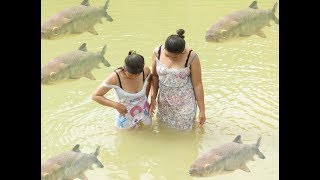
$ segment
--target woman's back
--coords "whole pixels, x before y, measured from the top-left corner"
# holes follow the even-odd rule
[[[132,128],[141,125],[140,120],[144,125],[148,125],[151,124],[151,119],[149,116],[148,109],[149,111],[149,105],[148,100],[146,94],[146,89],[148,80],[150,77],[150,73],[145,79],[144,76],[144,70],[142,74],[141,72],[143,78],[135,78],[144,83],[143,84],[142,87],[138,92],[134,93],[128,92],[123,89],[123,85],[125,87],[129,87],[130,85],[125,83],[124,78],[120,78],[119,72],[115,71],[117,75],[119,82],[120,86],[116,85],[112,85],[104,83],[102,85],[108,88],[114,88],[118,102],[122,104],[127,108],[128,112],[128,113],[123,116],[118,111],[116,114],[116,119],[115,126],[119,128],[125,128],[123,129]],[[130,84],[135,84],[135,88],[136,90],[138,86],[139,87],[138,83],[134,83],[131,79]]]

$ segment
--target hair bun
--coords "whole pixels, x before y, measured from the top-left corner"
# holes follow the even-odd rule
[[[132,50],[130,50],[128,54],[129,55],[136,54],[136,51]]]
[[[185,30],[183,29],[178,29],[176,32],[178,36],[182,38],[183,40],[185,36],[183,35],[185,32]]]

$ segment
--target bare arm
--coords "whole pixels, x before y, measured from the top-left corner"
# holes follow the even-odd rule
[[[149,74],[150,76],[147,83],[146,88],[146,93],[147,99],[150,91],[152,78],[152,75],[149,68],[147,67],[145,67],[145,72],[146,78]]]
[[[101,85],[96,88],[96,90],[92,93],[91,98],[91,99],[102,105],[114,108],[115,109],[121,114],[123,115],[127,113],[127,110],[125,106],[117,102],[111,100],[103,96],[111,89]],[[114,73],[113,73],[107,77],[104,81],[106,84],[113,85],[118,85],[117,80]]]
[[[152,116],[153,116],[155,108],[156,108],[156,100],[158,92],[158,85],[159,79],[158,75],[156,71],[156,58],[154,52],[152,54],[152,68],[151,72],[152,76],[151,85],[151,100],[149,112],[151,115]]]
[[[202,81],[201,68],[200,61],[197,55],[193,52],[191,56],[191,57],[195,57],[195,58],[191,64],[191,78],[195,93],[197,104],[199,108],[199,120],[200,124],[198,125],[202,126],[204,123],[206,119],[205,112],[204,93]]]

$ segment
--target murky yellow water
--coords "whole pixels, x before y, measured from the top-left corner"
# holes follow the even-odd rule
[[[104,44],[108,45],[105,57],[110,63],[112,67],[107,68],[100,64],[101,69],[94,69],[93,73],[97,80],[93,81],[85,78],[50,86],[42,86],[41,95],[41,159],[45,160],[50,157],[70,149],[76,144],[80,144],[83,152],[93,152],[97,145],[101,146],[99,158],[105,167],[101,169],[90,170],[86,173],[89,179],[94,180],[117,179],[166,179],[170,180],[183,179],[199,179],[189,177],[187,172],[190,165],[198,156],[215,146],[232,141],[235,136],[241,134],[244,143],[255,143],[259,136],[263,137],[260,149],[267,159],[260,159],[256,157],[256,161],[250,161],[247,165],[252,172],[248,173],[238,169],[233,173],[201,179],[246,180],[275,180],[279,178],[279,48],[279,26],[271,22],[271,26],[263,29],[268,38],[253,36],[242,40],[220,44],[208,43],[204,41],[204,36],[207,29],[221,17],[231,12],[249,6],[252,1],[242,0],[231,0],[227,1],[209,0],[110,0],[108,13],[113,17],[114,21],[108,22],[102,18],[103,24],[96,25],[96,29],[99,35],[95,36],[87,32],[74,37],[57,40],[41,40],[41,64],[43,65],[60,54],[77,49],[83,43],[87,43],[88,51],[99,52]],[[191,46],[198,54],[201,60],[205,97],[207,122],[203,129],[196,129],[190,132],[178,132],[160,128],[155,120],[152,128],[133,132],[119,132],[113,128],[114,118],[114,110],[100,105],[90,99],[90,94],[102,81],[109,74],[117,67],[121,66],[128,51],[134,49],[145,57],[146,65],[151,66],[151,55],[154,47],[164,43],[167,36],[175,32],[179,28],[185,29],[187,45]],[[60,10],[81,3],[81,0],[41,0],[41,23]],[[262,0],[257,2],[260,9],[270,9],[276,1]],[[91,6],[104,6],[105,0],[90,0]],[[106,96],[110,98],[115,97],[112,91]]]

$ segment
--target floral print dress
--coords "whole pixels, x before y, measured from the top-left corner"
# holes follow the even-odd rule
[[[196,114],[197,106],[193,87],[190,74],[190,65],[194,58],[188,63],[188,61],[191,51],[189,53],[188,57],[186,61],[186,67],[177,69],[178,68],[168,68],[157,58],[161,57],[161,46],[157,56],[155,51],[156,59],[156,70],[159,77],[159,85],[157,101],[158,103],[158,110],[156,116],[158,121],[160,125],[164,125],[171,128],[175,128],[179,130],[187,130],[192,129],[194,122]]]

